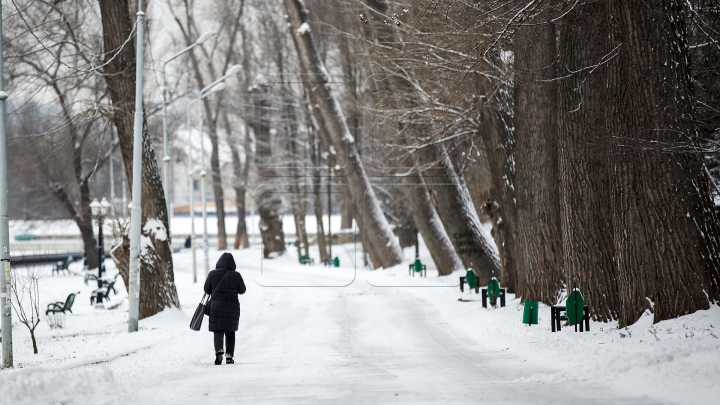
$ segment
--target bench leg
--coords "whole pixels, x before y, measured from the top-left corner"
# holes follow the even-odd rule
[[[506,291],[506,289],[502,289],[500,290],[501,292],[500,297],[501,307],[505,307],[506,305],[505,297]]]
[[[482,289],[482,306],[483,308],[487,308],[487,291],[486,289]]]
[[[556,309],[556,328],[558,332],[561,331],[561,323],[560,314],[561,310],[559,309],[560,308]]]
[[[585,331],[589,332],[590,331],[590,327],[589,320],[590,320],[589,315],[589,310],[588,306],[585,306],[585,319],[584,317],[585,323]]]
[[[551,332],[556,332],[555,317],[555,308],[552,308],[551,306]]]
[[[464,289],[465,277],[460,277],[460,291],[463,292],[464,292]]]

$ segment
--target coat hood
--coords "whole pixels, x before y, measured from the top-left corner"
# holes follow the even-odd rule
[[[234,270],[236,269],[236,265],[233,257],[232,254],[226,252],[222,254],[216,265],[216,269],[227,269]]]

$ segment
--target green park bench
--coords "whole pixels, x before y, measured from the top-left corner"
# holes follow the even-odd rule
[[[464,277],[460,277],[460,288],[461,292],[464,292],[464,285],[467,283],[469,289],[474,289],[476,293],[479,293],[479,280],[473,270],[470,268]]]
[[[52,276],[53,275],[57,272],[59,274],[64,271],[65,272],[69,274],[69,266],[72,262],[73,260],[73,256],[68,256],[68,257],[64,262],[62,261],[58,261],[54,266],[51,272]]]
[[[566,321],[570,324],[575,326],[575,332],[578,332],[578,324],[580,332],[590,331],[589,318],[589,306],[584,304],[584,299],[578,288],[574,288],[566,301],[566,305],[553,305],[551,308],[551,332],[561,331],[561,321]]]
[[[419,258],[409,265],[409,274],[413,276],[414,278],[415,273],[420,273],[418,274],[422,277],[426,277],[426,265],[421,262]]]
[[[117,273],[114,277],[112,281],[102,279],[98,279],[96,275],[87,273],[89,274],[85,274],[84,281],[87,286],[89,281],[99,281],[99,287],[93,291],[90,297],[90,301],[92,306],[97,300],[98,303],[108,298],[111,291],[117,295],[117,292],[114,286],[120,273]]]
[[[300,264],[303,265],[314,265],[314,259],[306,255],[302,255],[300,258]]]
[[[505,307],[506,301],[506,289],[500,287],[498,280],[493,276],[490,282],[486,288],[482,288],[482,304],[483,308],[487,308],[488,298],[491,306],[495,308],[498,305],[496,304],[498,297],[500,300],[500,307]]]
[[[72,313],[71,309],[74,303],[75,298],[80,292],[74,293],[69,294],[65,302],[56,302],[48,304],[46,312],[46,315],[50,314],[59,313],[65,313],[66,311]]]

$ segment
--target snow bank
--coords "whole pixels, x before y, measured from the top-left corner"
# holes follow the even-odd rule
[[[116,380],[113,372],[108,366],[100,365],[90,367],[61,370],[52,370],[29,373],[17,373],[0,378],[0,404],[6,404],[21,405],[26,404],[31,405],[48,404],[79,405],[92,404],[105,405],[122,404],[119,394],[122,390]]]

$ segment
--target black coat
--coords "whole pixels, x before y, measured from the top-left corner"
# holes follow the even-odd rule
[[[238,294],[245,294],[246,288],[242,276],[235,271],[236,267],[233,257],[230,253],[224,253],[217,263],[216,269],[210,272],[206,280],[204,287],[205,294],[211,295],[214,289],[215,292],[210,302],[209,331],[214,332],[237,331],[240,314],[240,307],[238,298]],[[227,277],[223,278],[227,273]]]

